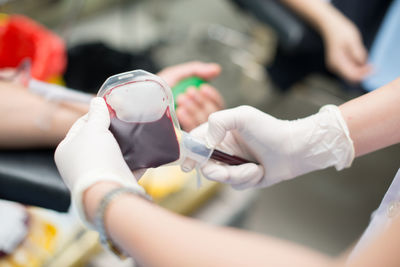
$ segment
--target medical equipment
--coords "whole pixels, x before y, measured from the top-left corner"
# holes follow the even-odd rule
[[[42,96],[48,100],[57,102],[59,101],[68,102],[85,103],[89,103],[93,96],[76,90],[59,85],[45,82],[36,79],[31,76],[31,61],[28,59],[24,59],[15,70],[6,72],[0,74],[0,79],[9,82],[13,82],[21,85],[26,87],[30,91],[35,94]]]
[[[110,131],[114,134],[123,154],[124,158],[131,170],[155,167],[167,164],[176,164],[187,158],[193,159],[201,166],[211,158],[227,164],[234,165],[249,163],[247,160],[207,147],[204,143],[185,132],[181,130],[175,114],[173,96],[169,87],[161,78],[143,70],[137,70],[115,75],[107,79],[98,92],[98,96],[103,97],[109,109],[111,121]]]

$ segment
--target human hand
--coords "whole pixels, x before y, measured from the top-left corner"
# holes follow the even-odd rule
[[[58,146],[55,153],[55,161],[58,169],[65,183],[71,191],[72,195],[72,199],[76,205],[81,218],[88,225],[82,203],[82,194],[89,188],[96,183],[105,181],[114,182],[123,186],[133,188],[144,191],[138,184],[134,176],[124,160],[118,144],[112,134],[108,129],[110,124],[110,119],[108,110],[103,98],[96,97],[91,102],[89,113],[77,121],[72,127],[63,141]]]
[[[332,71],[348,81],[354,83],[360,82],[363,78],[367,76],[371,70],[371,66],[367,64],[368,53],[363,43],[361,34],[355,24],[341,14],[334,16],[335,19],[328,21],[324,27],[322,27],[322,35],[325,46],[325,61],[328,68]]]
[[[186,93],[180,95],[177,100],[178,106],[176,112],[180,124],[184,130],[189,131],[200,124],[206,121],[210,114],[223,108],[224,106],[224,102],[222,97],[216,89],[208,84],[203,84],[198,91],[194,88],[189,88]],[[172,87],[182,80],[189,77],[196,76],[205,80],[210,80],[218,76],[221,70],[219,65],[213,63],[193,62],[189,62],[167,68],[158,73],[158,76],[165,80],[170,87]]]
[[[230,184],[237,189],[242,189],[252,187],[264,187],[319,169],[334,166],[339,170],[349,166],[354,158],[354,148],[346,125],[337,106],[325,106],[316,114],[302,119],[291,121],[279,120],[250,106],[241,106],[236,108],[217,112],[210,115],[208,122],[193,130],[191,134],[196,137],[204,139],[208,146],[221,149],[222,151],[258,162],[260,164],[249,163],[236,166],[222,165],[209,160],[202,168],[203,174],[209,179]],[[190,170],[194,165],[187,159],[182,166],[185,171]]]

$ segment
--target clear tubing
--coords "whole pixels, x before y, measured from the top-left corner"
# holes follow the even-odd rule
[[[28,86],[29,90],[34,93],[45,97],[50,100],[57,101],[74,102],[85,103],[89,103],[93,96],[82,92],[61,86],[44,82],[31,78],[29,81]]]
[[[183,133],[182,138],[183,148],[185,149],[186,157],[190,158],[194,160],[201,166],[205,164],[210,158],[219,162],[224,163],[228,165],[239,165],[249,163],[255,163],[237,156],[231,155],[227,153],[221,151],[217,149],[208,148],[205,144],[184,131],[181,132]]]

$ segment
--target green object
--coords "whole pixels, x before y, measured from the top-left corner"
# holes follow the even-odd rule
[[[175,110],[177,107],[177,102],[176,102],[179,95],[185,93],[188,88],[190,87],[194,87],[198,89],[199,89],[202,84],[206,83],[206,81],[198,77],[191,77],[184,79],[172,88],[173,98],[174,98]]]

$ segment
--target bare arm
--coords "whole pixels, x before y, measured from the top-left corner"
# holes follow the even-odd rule
[[[322,34],[334,23],[336,22],[338,18],[346,19],[343,14],[328,2],[321,0],[281,0],[283,3],[292,9],[309,23],[313,26]]]
[[[2,82],[0,84],[0,122],[0,148],[18,148],[41,147],[53,147],[57,144],[64,138],[65,134],[74,122],[87,111],[88,106],[68,106],[61,104],[55,104],[31,93],[25,89],[14,84]]]
[[[337,9],[331,4],[323,0],[280,0],[292,9],[302,17],[318,31],[322,37],[325,48],[325,63],[329,69],[350,82],[359,82],[370,72],[371,68],[367,63],[367,51],[363,43],[361,34],[355,24],[346,17]]]
[[[122,248],[146,266],[284,266],[331,267],[348,266],[353,267],[385,266],[389,267],[399,266],[400,258],[398,251],[400,244],[400,216],[396,219],[389,229],[381,235],[363,251],[347,266],[345,257],[334,259],[322,254],[299,245],[266,236],[262,236],[235,229],[210,226],[200,222],[171,213],[135,196],[127,195],[121,195],[112,202],[107,210],[105,218],[106,226],[112,239]],[[84,202],[89,218],[93,219],[97,205],[104,194],[119,185],[100,181],[85,192]]]
[[[200,222],[174,214],[135,196],[123,195],[113,201],[107,210],[106,217],[106,226],[112,238],[131,255],[141,262],[145,266],[234,266],[295,266],[331,266],[333,260],[319,253],[292,243],[233,229],[210,226]],[[104,182],[100,182],[88,189],[85,195],[85,204],[89,217],[93,218],[97,204],[104,194],[117,185]]]
[[[400,257],[399,253],[400,241],[400,217],[398,213],[396,218],[394,218],[390,226],[378,236],[367,246],[350,262],[345,266],[354,267],[382,266],[392,267],[400,266]]]
[[[349,129],[351,137],[354,143],[356,157],[400,142],[400,78],[372,92],[347,102],[340,106],[340,109]]]

